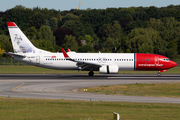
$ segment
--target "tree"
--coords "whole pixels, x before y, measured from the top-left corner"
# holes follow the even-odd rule
[[[134,21],[127,25],[124,31],[127,32],[128,35],[130,33],[132,29],[139,28],[148,28],[149,27],[149,23],[147,21],[137,20],[138,21]]]
[[[29,25],[31,26],[35,26],[37,30],[38,29],[41,27],[41,26],[46,24],[46,21],[42,13],[38,12],[37,12],[35,13],[34,13],[30,19],[30,21]]]
[[[85,35],[84,39],[86,40],[86,44],[88,44],[92,45],[93,41],[93,38],[89,35]]]
[[[53,17],[55,18],[51,18],[48,23],[52,31],[55,31],[53,30],[57,29],[58,24],[57,19],[58,18]]]
[[[50,28],[50,27],[46,25],[47,26],[44,25],[43,27],[42,25],[39,31],[39,36],[41,40],[46,40],[52,42],[53,47],[55,44],[55,36],[54,38],[53,33]]]
[[[65,35],[64,41],[66,42],[62,45],[64,49],[65,48],[69,48],[74,51],[77,51],[78,47],[78,44],[76,40],[75,39],[77,38],[71,35]]]
[[[26,29],[28,30],[25,32],[27,37],[29,37],[31,39],[37,40],[35,39],[38,37],[38,33],[36,28],[33,26]]]
[[[45,40],[40,39],[38,40],[37,41],[38,47],[41,49],[53,52],[55,52],[55,50],[54,50],[52,42]]]
[[[66,28],[68,28],[73,29],[75,34],[78,36],[84,36],[85,35],[85,31],[84,27],[81,22],[80,22],[76,20],[72,20],[65,22],[63,26],[61,27]]]
[[[6,50],[2,49],[1,44],[0,42],[0,58],[4,53],[5,51]]]
[[[127,48],[130,49],[131,52],[138,53],[154,53],[154,44],[155,46],[157,42],[160,38],[161,39],[158,35],[157,33],[153,32],[153,29],[146,29],[140,28],[136,28],[132,30],[130,34],[128,34],[126,42]]]
[[[151,6],[147,9],[146,10],[147,15],[148,13],[149,18],[156,18],[156,19],[160,18],[159,13],[158,15],[159,11],[158,13],[158,8],[154,7],[156,6]]]
[[[83,45],[79,47],[78,52],[86,52],[84,53],[89,52],[94,52],[94,47],[93,49],[92,45]]]
[[[168,48],[166,51],[166,56],[167,56],[171,59],[175,59],[177,56],[177,52],[178,54],[177,49],[177,45],[174,41],[170,41],[168,44],[167,48]]]
[[[112,25],[110,24],[106,24],[102,26],[99,30],[98,34],[99,36],[102,40],[101,42],[104,43],[104,46],[107,52],[108,50],[109,52],[112,51],[112,50],[116,52],[118,47],[122,46],[121,45],[122,29],[118,21],[114,21]]]
[[[63,46],[61,45],[65,43],[64,39],[65,35],[70,35],[75,36],[74,31],[72,29],[66,28],[61,28],[63,27],[56,29],[53,34],[55,37],[56,45],[61,46]]]
[[[114,51],[113,52],[115,51],[116,53],[118,46],[119,48],[119,39],[118,38],[108,37],[104,44],[105,50],[105,51],[110,52]]]
[[[10,52],[11,51],[12,53],[13,50],[12,45],[10,41],[9,36],[4,35],[0,35],[0,41],[2,50],[3,48],[6,52]]]

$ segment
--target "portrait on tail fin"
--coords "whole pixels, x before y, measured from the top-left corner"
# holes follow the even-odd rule
[[[15,47],[14,51],[16,52],[14,53],[20,53],[18,52],[27,53],[32,52],[32,48],[28,45],[30,44],[24,42],[22,37],[20,36],[22,35],[16,34],[14,36]]]

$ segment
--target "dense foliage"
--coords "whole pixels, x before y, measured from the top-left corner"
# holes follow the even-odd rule
[[[150,53],[161,54],[169,57],[172,59],[178,58],[178,54],[180,54],[180,5],[175,6],[171,5],[166,7],[158,8],[153,6],[149,7],[141,7],[119,8],[95,9],[77,10],[63,11],[51,9],[49,10],[45,8],[38,8],[38,7],[31,9],[18,5],[13,8],[0,13],[0,45],[2,50],[9,51],[13,51],[12,48],[7,27],[6,22],[11,21],[15,22],[22,30],[28,37],[35,46],[53,52],[60,51],[60,47],[69,48],[78,52],[95,52],[99,51],[104,52],[115,52]]]

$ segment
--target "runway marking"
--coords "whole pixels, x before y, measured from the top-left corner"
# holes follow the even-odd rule
[[[22,86],[24,83],[22,83],[22,84],[10,90],[11,91],[12,91]]]

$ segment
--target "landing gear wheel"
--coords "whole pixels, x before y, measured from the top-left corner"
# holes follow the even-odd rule
[[[89,73],[89,76],[93,76],[94,74],[93,70],[92,72],[91,70]]]
[[[158,72],[157,76],[161,76],[160,72]]]

